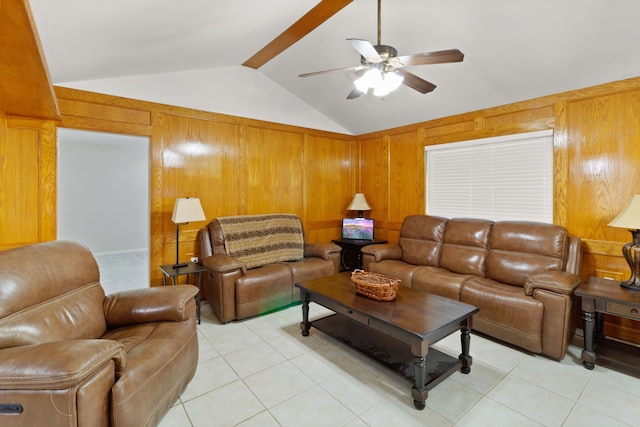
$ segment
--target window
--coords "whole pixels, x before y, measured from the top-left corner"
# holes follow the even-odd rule
[[[553,131],[543,131],[430,146],[425,147],[426,181],[426,205],[428,214],[448,217],[471,217],[498,220],[523,220],[553,223]]]

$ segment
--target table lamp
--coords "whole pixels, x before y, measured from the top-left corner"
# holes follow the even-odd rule
[[[371,208],[367,202],[365,197],[363,193],[356,193],[351,203],[346,210],[353,210],[358,211],[358,217],[363,217],[363,211],[367,210],[371,210]]]
[[[175,201],[172,217],[172,222],[176,224],[176,262],[173,266],[173,268],[178,268],[187,266],[187,263],[179,263],[179,225],[197,221],[204,221],[206,218],[203,211],[199,198],[188,198],[177,198]]]
[[[640,290],[640,195],[634,195],[632,199],[625,209],[613,220],[608,224],[609,226],[628,229],[632,235],[633,241],[626,244],[622,249],[623,255],[631,270],[631,277],[626,281],[621,283],[622,287],[634,290]]]

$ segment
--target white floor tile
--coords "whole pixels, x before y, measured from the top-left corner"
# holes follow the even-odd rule
[[[215,338],[208,338],[209,341],[218,352],[223,355],[234,352],[238,350],[250,347],[255,344],[258,344],[264,341],[260,337],[247,328],[243,327],[232,330],[226,333],[215,336]]]
[[[430,409],[451,421],[455,422],[484,396],[482,394],[467,387],[456,381],[444,381],[428,392],[428,397],[426,401],[426,406]]]
[[[532,356],[524,359],[512,372],[513,375],[551,391],[574,401],[576,400],[586,385],[593,372],[586,369],[581,365],[565,365],[552,360],[541,357]]]
[[[194,427],[208,427],[212,426],[221,427],[231,427],[249,419],[263,411],[264,407],[250,390],[246,386],[242,381],[237,381],[217,389],[195,399],[189,401],[184,404]]]
[[[181,396],[181,400],[185,402],[240,379],[234,371],[223,358],[218,357],[199,364],[194,379],[188,385],[186,389]]]
[[[237,427],[280,427],[280,425],[268,411],[264,411],[251,418],[237,425]]]
[[[456,424],[457,427],[511,427],[515,426],[522,427],[539,427],[543,425],[524,415],[515,410],[503,405],[488,397],[485,397],[462,417]]]
[[[591,380],[578,400],[578,403],[630,425],[637,425],[640,418],[640,396],[620,389],[607,384]]]
[[[191,424],[183,406],[184,405],[179,404],[171,408],[159,424],[158,427],[191,427]]]
[[[316,383],[296,367],[291,362],[287,361],[278,365],[271,367],[244,379],[245,383],[268,409],[316,385]]]
[[[245,378],[251,375],[283,362],[286,360],[283,356],[267,343],[263,341],[259,343],[235,352],[224,355],[224,358],[227,362],[241,378]]]
[[[363,369],[359,372],[352,372],[352,375],[336,375],[321,383],[321,386],[330,393],[344,405],[356,414],[360,414],[372,407],[389,395],[394,390],[388,389],[385,385],[378,377]],[[407,381],[407,391],[409,391],[409,384]]]
[[[485,364],[480,361],[474,360],[472,364],[470,373],[464,374],[458,371],[452,375],[452,379],[482,394],[486,394],[502,380],[507,374],[507,373],[496,368],[490,365]]]
[[[199,350],[199,364],[206,361],[220,356],[213,346],[208,340],[202,333],[198,332]]]
[[[356,415],[325,390],[319,386],[315,386],[278,405],[270,410],[270,411],[282,427],[298,427],[302,426],[313,427],[329,427],[342,426],[355,419]]]
[[[630,425],[625,423],[624,423],[591,408],[578,404],[574,408],[563,425],[563,427],[627,427]]]
[[[374,427],[386,427],[390,426],[417,427],[449,427],[453,424],[442,416],[428,408],[421,410],[416,410],[409,392],[402,394],[393,394],[388,397],[364,413],[359,416],[367,425]]]
[[[488,396],[502,404],[531,418],[547,426],[560,426],[572,408],[574,401],[563,397],[546,389],[516,377],[509,376],[504,379],[489,392]]]
[[[530,355],[526,352],[503,345],[484,337],[476,334],[471,335],[470,353],[474,361],[481,361],[498,369],[505,372],[509,372],[519,364],[523,360]]]
[[[308,352],[300,356],[294,358],[290,361],[304,372],[309,374],[316,382],[322,382],[343,372],[348,371],[353,368],[354,363],[343,355],[328,346],[323,346],[312,352]]]

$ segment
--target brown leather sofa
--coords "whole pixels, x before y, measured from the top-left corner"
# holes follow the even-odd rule
[[[582,256],[580,239],[569,235],[564,227],[549,224],[511,221],[495,222],[478,219],[453,219],[424,215],[413,215],[404,219],[401,229],[398,244],[370,245],[362,249],[364,270],[400,278],[402,285],[431,292],[474,305],[480,309],[473,319],[473,329],[535,353],[544,354],[557,359],[563,358],[574,329],[572,323],[572,306],[574,289],[579,285]]]
[[[339,272],[341,247],[332,243],[306,243],[299,217],[288,215],[252,215],[217,218],[211,221],[206,227],[199,230],[199,239],[201,247],[202,265],[208,269],[203,278],[203,284],[206,299],[221,322],[226,323],[233,320],[251,317],[300,301],[300,291],[294,285],[303,281],[335,274]],[[252,240],[246,243],[252,249],[261,246],[284,246],[285,242],[280,241],[281,237],[268,234],[271,226],[263,224],[263,219],[268,219],[274,216],[284,217],[287,222],[296,226],[296,237],[300,243],[300,256],[295,260],[263,261],[262,265],[255,266],[240,258],[228,255],[224,232],[220,222],[238,220],[245,221],[250,224],[243,234],[250,234]],[[269,243],[263,243],[264,238]]]
[[[176,401],[194,375],[198,360],[198,343],[195,319],[195,296],[198,290],[195,286],[160,287],[126,291],[106,296],[100,282],[98,266],[90,250],[75,242],[56,241],[0,251],[0,406],[0,426],[155,426]]]

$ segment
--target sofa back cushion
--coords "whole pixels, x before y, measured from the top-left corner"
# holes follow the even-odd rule
[[[441,267],[455,273],[472,275],[485,277],[486,261],[489,245],[489,240],[493,223],[492,221],[479,219],[469,219],[455,218],[449,220],[446,227],[444,242],[440,263]]]
[[[304,236],[301,221],[295,214],[267,214],[265,215],[248,215],[221,217],[214,220],[218,223],[223,239],[225,253],[245,263],[248,269],[278,262],[301,260],[304,256]],[[215,246],[221,243],[214,240],[211,244]]]
[[[519,221],[495,222],[492,230],[490,240],[490,248],[487,260],[487,268],[486,277],[505,283],[518,286],[523,286],[528,277],[544,271],[564,271],[568,246],[568,234],[566,229],[561,226],[550,224]]]
[[[439,266],[440,259],[442,248],[444,241],[445,230],[448,219],[441,217],[425,215],[413,215],[405,217],[401,229],[398,243],[402,251],[402,260],[410,264],[429,266]]]
[[[99,269],[93,256],[87,248],[75,242],[55,241],[16,248],[0,252],[0,348],[4,348],[65,340],[100,338],[106,331],[106,321],[104,315],[103,305],[105,294],[99,282]]]

